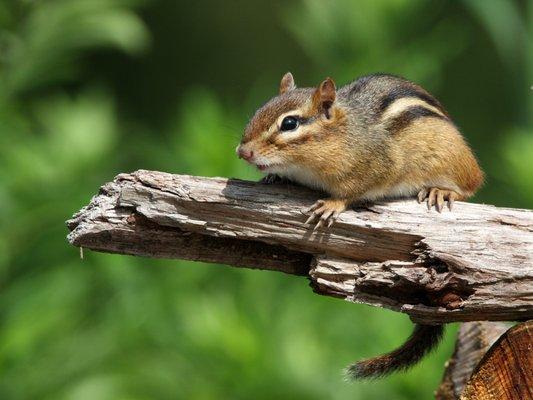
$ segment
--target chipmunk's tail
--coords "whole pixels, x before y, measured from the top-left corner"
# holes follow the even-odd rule
[[[405,370],[419,362],[423,357],[434,349],[443,337],[444,329],[444,325],[426,325],[416,324],[413,332],[406,342],[399,348],[383,355],[377,357],[364,360],[352,364],[346,368],[345,373],[348,378],[353,380],[369,378],[377,378],[395,372]]]

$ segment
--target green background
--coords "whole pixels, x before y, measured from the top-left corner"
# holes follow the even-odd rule
[[[341,85],[360,75],[380,71],[402,75],[425,86],[443,102],[471,144],[488,176],[486,184],[473,201],[511,207],[533,207],[533,147],[532,120],[533,100],[532,1],[482,0],[461,1],[363,0],[223,1],[47,0],[1,0],[0,15],[0,399],[429,399],[440,380],[444,363],[453,348],[454,325],[449,328],[444,345],[411,371],[379,381],[349,384],[342,380],[341,369],[352,361],[391,350],[408,336],[412,324],[404,315],[314,295],[304,279],[279,274],[176,261],[146,259],[86,252],[84,261],[66,241],[65,220],[89,201],[100,185],[122,172],[143,168],[179,173],[257,179],[260,175],[233,154],[244,126],[257,107],[276,93],[281,75],[290,69],[300,86],[315,85],[330,75]]]

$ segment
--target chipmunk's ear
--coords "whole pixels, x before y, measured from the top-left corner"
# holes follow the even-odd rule
[[[282,78],[280,84],[280,88],[279,93],[280,95],[285,93],[288,91],[295,89],[296,87],[293,76],[290,72],[287,72]]]
[[[329,111],[335,100],[336,96],[336,87],[334,81],[328,77],[323,81],[315,91],[313,95],[313,104],[317,110],[325,112],[326,117],[329,119],[330,115]]]

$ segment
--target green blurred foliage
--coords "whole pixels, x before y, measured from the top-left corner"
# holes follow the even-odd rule
[[[381,353],[402,343],[412,326],[403,315],[313,295],[303,279],[266,272],[241,270],[221,266],[88,253],[83,261],[66,242],[64,220],[86,203],[101,183],[122,172],[146,167],[173,172],[257,179],[259,175],[234,157],[234,148],[247,119],[261,103],[274,94],[282,73],[291,69],[300,85],[314,85],[329,74],[342,84],[364,73],[384,71],[405,75],[432,90],[446,105],[478,155],[487,175],[487,183],[475,200],[503,206],[529,207],[533,206],[532,47],[533,2],[497,0],[434,1],[302,0],[264,2],[203,0],[197,2],[114,0],[5,0],[0,5],[0,399],[6,399],[337,399],[430,399],[453,346],[453,326],[439,350],[409,372],[376,382],[348,384],[343,381],[340,370],[352,360]]]

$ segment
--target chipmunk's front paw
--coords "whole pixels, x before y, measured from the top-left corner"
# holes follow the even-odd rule
[[[418,202],[420,203],[427,199],[427,206],[430,210],[434,204],[437,212],[441,212],[444,206],[444,202],[447,201],[449,210],[451,211],[455,200],[459,200],[461,197],[457,192],[450,190],[446,189],[432,188],[423,188],[418,194]]]
[[[307,214],[311,213],[309,217],[305,223],[306,225],[311,224],[317,219],[319,219],[314,228],[315,230],[323,226],[331,227],[340,214],[347,208],[347,202],[344,200],[326,199],[324,200],[319,200],[315,203],[309,208],[303,211]]]
[[[276,174],[268,174],[259,180],[259,183],[268,184],[283,183],[287,183],[291,182],[287,179],[280,176]]]

